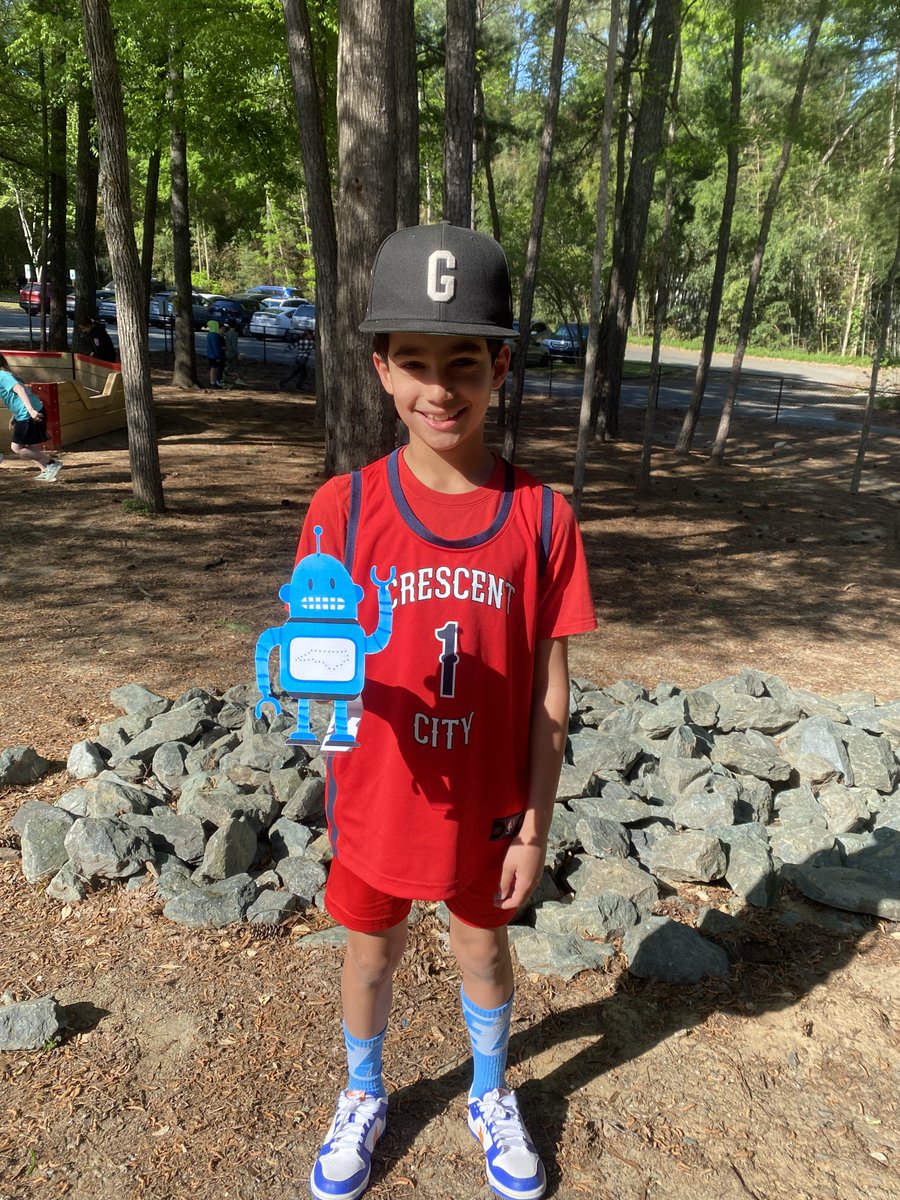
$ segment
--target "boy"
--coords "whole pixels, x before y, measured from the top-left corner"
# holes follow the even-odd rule
[[[491,393],[505,378],[510,356],[501,339],[514,336],[507,260],[496,242],[480,233],[443,224],[399,230],[384,241],[376,257],[364,330],[375,334],[374,368],[409,433],[408,445],[353,476],[333,477],[312,498],[296,559],[316,551],[315,527],[321,526],[322,549],[339,557],[362,579],[373,565],[396,565],[393,632],[385,650],[367,658],[358,748],[330,758],[325,797],[333,858],[326,890],[326,908],[348,931],[341,986],[349,1077],[310,1177],[310,1192],[320,1200],[355,1200],[369,1184],[371,1153],[386,1124],[387,1104],[380,1064],[395,970],[403,953],[411,899],[444,900],[450,910],[450,942],[462,974],[462,1008],[473,1046],[474,1068],[467,1124],[484,1147],[488,1182],[501,1198],[533,1200],[544,1193],[547,1176],[504,1078],[514,987],[506,926],[541,878],[570,708],[566,637],[595,627],[584,556],[573,515],[564,500],[491,453],[484,444],[484,424]],[[358,614],[364,630],[377,625],[374,589],[367,589]]]
[[[105,326],[97,318],[85,317],[79,323],[79,327],[89,347],[88,354],[92,357],[105,362],[113,364],[117,362],[116,350]]]
[[[221,389],[225,386],[222,380],[224,369],[225,357],[224,340],[220,330],[220,323],[212,318],[207,324],[206,348],[209,370],[210,389]]]
[[[224,344],[225,364],[224,382],[229,386],[243,386],[244,382],[240,377],[240,362],[238,324],[234,319],[227,323],[223,339]]]

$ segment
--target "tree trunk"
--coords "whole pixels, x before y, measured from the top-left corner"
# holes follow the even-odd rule
[[[525,267],[521,287],[519,314],[519,334],[513,368],[512,390],[504,438],[503,455],[510,462],[514,460],[523,389],[527,347],[529,341],[537,268],[539,257],[557,121],[569,14],[569,0],[556,0],[553,48],[530,230]]]
[[[881,322],[877,347],[874,355],[869,387],[862,425],[860,443],[849,490],[853,495],[859,491],[867,448],[881,362],[884,357],[892,314],[893,289],[900,266],[900,229],[898,229],[898,239],[894,256],[883,288]]]
[[[419,155],[418,86],[414,0],[398,0],[396,13],[397,33],[395,52],[395,103],[397,119],[398,168],[397,173],[397,227],[409,227],[419,223]]]
[[[152,270],[155,242],[155,234],[161,160],[161,146],[156,144],[148,159],[143,218],[143,231],[141,255],[141,271],[145,302],[145,312],[149,303],[151,291]]]
[[[186,118],[184,99],[184,71],[182,42],[175,27],[171,25],[167,93],[170,115],[170,148],[171,210],[175,296],[173,300],[174,320],[174,361],[172,382],[175,387],[190,389],[198,386],[192,307],[192,268],[187,158]]]
[[[95,125],[93,100],[89,88],[83,86],[78,97],[78,124],[75,193],[74,262],[76,274],[76,295],[73,337],[74,348],[80,352],[87,352],[90,344],[79,328],[81,322],[96,316],[96,292],[99,285],[96,261],[96,240],[99,176],[99,166],[92,137]]]
[[[676,52],[675,74],[672,87],[671,114],[668,135],[668,155],[666,159],[666,180],[654,319],[654,328],[641,460],[638,482],[638,493],[646,494],[650,487],[652,448],[659,387],[660,368],[659,363],[661,342],[667,314],[671,268],[671,252],[674,194],[673,148],[676,134],[676,121],[682,62],[679,31]]]
[[[589,328],[576,450],[572,499],[574,515],[579,519],[586,471],[587,456],[596,396],[599,401],[598,374],[597,370],[599,325],[604,292],[603,279],[603,267],[605,255],[612,130],[620,7],[619,0],[611,0],[603,118],[600,151],[601,158],[594,248],[593,252]]]
[[[57,101],[50,112],[50,198],[49,281],[50,285],[48,349],[64,351],[68,349],[68,322],[66,306],[66,295],[69,282],[66,233],[67,217],[67,109]],[[57,78],[61,78],[65,65],[65,55],[60,53],[55,59]]]
[[[139,263],[133,223],[123,100],[108,0],[81,0],[86,52],[91,71],[96,108],[101,159],[101,174],[108,245],[116,288],[117,311],[132,482],[135,498],[153,512],[165,510],[158,452],[155,415],[151,385],[146,314],[143,305]]]
[[[340,0],[338,72],[338,251],[337,332],[342,364],[334,424],[334,469],[340,473],[358,468],[390,451],[394,442],[394,409],[372,369],[369,337],[357,329],[366,309],[370,270],[377,247],[396,227],[396,155],[385,151],[396,144],[393,24],[380,0]]]
[[[738,180],[741,100],[746,13],[743,4],[737,4],[735,10],[727,152],[726,181],[718,233],[716,256],[710,291],[704,336],[690,400],[675,447],[675,453],[685,456],[691,448],[700,414],[716,339],[723,295],[731,230]]]
[[[857,258],[848,302],[840,353],[842,358],[847,355],[858,293],[863,252],[863,248],[861,245]]]
[[[46,68],[44,51],[39,49],[39,80],[41,101],[42,157],[42,208],[40,261],[35,263],[39,287],[39,310],[40,348],[43,352],[48,349],[47,334],[47,286],[49,275],[50,188],[50,121],[47,91]]]
[[[501,242],[501,225],[492,168],[493,150],[488,123],[486,117],[482,83],[480,75],[476,75],[476,119],[481,137],[482,157],[491,222],[492,235],[496,241]]]
[[[605,435],[616,436],[618,432],[618,410],[624,354],[652,194],[656,164],[661,144],[666,101],[672,74],[680,0],[659,0],[656,7],[641,100],[636,120],[631,163],[622,209],[622,220],[615,239],[607,302],[599,337],[602,378],[601,402]]]
[[[337,240],[330,170],[325,139],[321,95],[317,79],[309,16],[306,0],[283,0],[287,47],[291,68],[296,118],[300,137],[316,283],[316,417],[326,430],[326,473],[333,473],[333,421],[339,379],[337,365]]]
[[[787,133],[765,202],[761,223],[750,271],[737,336],[737,342],[719,425],[710,455],[711,464],[717,466],[722,464],[741,374],[742,364],[753,323],[753,308],[761,272],[764,254],[781,184],[789,163],[803,97],[819,32],[828,6],[826,0],[820,0],[810,28],[810,32],[788,116]]]
[[[446,0],[445,101],[443,204],[443,218],[456,226],[471,227],[472,183],[472,157],[474,133],[474,102],[476,0]]]

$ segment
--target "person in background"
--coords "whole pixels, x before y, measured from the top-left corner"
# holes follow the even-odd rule
[[[79,327],[84,337],[90,346],[89,356],[103,362],[113,364],[117,362],[117,353],[109,334],[104,324],[96,318],[86,317],[79,322]]]
[[[224,381],[226,386],[243,386],[244,381],[240,377],[240,362],[238,325],[237,321],[232,320],[227,323],[224,335],[224,348],[225,362]]]
[[[209,371],[210,388],[221,389],[225,387],[223,380],[225,361],[225,345],[218,321],[213,319],[208,321],[207,328],[207,341],[206,346]]]
[[[10,370],[6,357],[0,353],[0,400],[12,414],[11,427],[12,433],[11,448],[17,456],[37,464],[39,471],[37,479],[47,482],[54,482],[62,468],[62,463],[50,458],[44,451],[43,446],[47,439],[45,416],[42,403],[32,390],[19,380]]]

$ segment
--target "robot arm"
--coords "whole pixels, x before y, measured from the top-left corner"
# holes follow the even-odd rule
[[[280,715],[282,710],[279,701],[273,697],[270,687],[269,672],[269,661],[272,650],[279,647],[281,630],[277,628],[270,628],[262,632],[257,642],[255,657],[256,681],[261,697],[255,708],[255,713],[258,718],[262,717],[263,706],[267,703],[271,705],[275,716]]]
[[[390,586],[396,578],[396,568],[392,567],[387,580],[380,580],[376,573],[376,569],[372,566],[371,573],[371,579],[378,589],[379,617],[378,625],[375,631],[366,637],[364,650],[366,654],[376,653],[384,649],[390,638],[392,630],[393,616],[392,600],[390,593]]]

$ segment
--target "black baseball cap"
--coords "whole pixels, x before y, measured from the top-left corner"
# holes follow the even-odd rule
[[[500,245],[487,234],[443,222],[437,225],[408,227],[390,234],[378,248],[372,270],[366,318],[358,328],[367,333],[406,331],[450,335],[467,335],[497,338],[517,336],[512,324],[511,284],[507,259]]]

